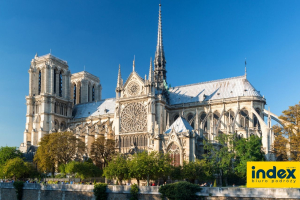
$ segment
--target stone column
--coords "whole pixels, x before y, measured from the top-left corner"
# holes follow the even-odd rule
[[[93,85],[92,83],[89,87],[89,102],[92,102],[93,101],[92,97],[93,89]]]
[[[73,101],[71,102],[74,103],[74,83],[70,83],[71,86],[69,90],[70,90],[70,95],[69,99]]]
[[[79,104],[80,102],[80,94],[81,86],[81,82],[77,82],[76,85],[76,104]]]
[[[82,80],[81,83],[81,103],[85,103],[89,100],[87,98],[88,96],[87,97],[88,93],[88,84],[87,80]]]
[[[50,78],[49,79],[49,83],[50,91],[49,89],[50,94],[53,94],[54,92],[54,68],[51,66],[49,70],[49,74]]]
[[[29,96],[32,96],[33,94],[33,84],[34,86],[33,81],[33,76],[34,78],[33,73],[33,69],[30,68],[28,71],[29,75]]]

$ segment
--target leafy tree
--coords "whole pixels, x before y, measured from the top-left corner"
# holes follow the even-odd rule
[[[196,179],[201,180],[206,180],[210,178],[211,178],[211,174],[209,172],[209,167],[207,162],[203,159],[204,160],[197,160],[193,162],[184,162],[183,165],[182,171],[183,177],[189,179],[189,181],[194,184]]]
[[[198,185],[183,181],[170,184],[168,184],[160,187],[159,190],[159,191],[162,195],[162,199],[165,199],[166,197],[170,200],[186,200],[197,199],[197,197],[196,193],[201,191],[201,189]]]
[[[107,184],[105,183],[97,183],[99,184],[94,184],[94,195],[96,198],[96,200],[106,200],[108,196],[107,191],[106,193]]]
[[[11,159],[6,162],[3,168],[3,172],[7,178],[19,179],[20,178],[24,177],[24,174],[25,176],[27,172],[28,174],[29,166],[29,165],[25,163],[23,159],[19,157],[18,157]]]
[[[150,179],[154,179],[161,169],[159,168],[157,164],[158,158],[157,159],[158,153],[153,151],[154,152],[149,153],[145,151],[142,151],[144,152],[134,154],[131,159],[128,163],[129,171],[129,176],[132,178],[136,178],[139,186],[140,180],[147,180],[147,184],[149,185],[149,183]]]
[[[204,142],[204,149],[208,152],[205,156],[205,160],[206,159],[208,163],[207,163],[211,168],[213,173],[218,174],[220,175],[222,183],[224,179],[227,186],[227,176],[231,173],[233,173],[233,160],[235,156],[235,154],[233,148],[233,135],[220,134],[215,140],[219,143],[214,143]]]
[[[53,175],[55,171],[54,165],[55,167],[55,160],[51,157],[50,150],[50,139],[51,134],[47,134],[42,137],[40,142],[39,143],[40,146],[38,148],[36,153],[34,157],[34,161],[37,165],[40,171],[47,172],[52,172]]]
[[[119,184],[122,184],[122,180],[127,179],[129,176],[128,161],[127,163],[126,157],[120,154],[116,154],[108,164],[106,168],[104,169],[103,174],[106,177],[110,179],[117,179]]]
[[[183,177],[182,166],[171,166],[171,168],[170,177],[175,180],[181,180]]]
[[[235,169],[238,174],[241,178],[246,179],[247,167],[247,162],[250,161],[264,161],[265,159],[264,153],[262,150],[262,144],[261,140],[262,139],[257,136],[252,135],[250,138],[242,138],[238,140],[235,141],[235,145],[236,161],[236,165]]]
[[[289,110],[284,110],[279,118],[280,119],[285,122],[284,127],[274,126],[273,125],[273,129],[275,134],[274,148],[274,151],[279,160],[287,160],[300,161],[300,144],[299,146],[300,138],[300,103],[293,106],[289,106]]]
[[[11,147],[5,146],[7,147],[0,147],[0,166],[2,166],[7,162],[5,161],[18,157],[22,158],[22,154],[19,150],[18,151],[16,147]]]
[[[170,175],[171,177],[171,174],[173,166],[171,165],[172,161],[172,159],[169,154],[157,153],[155,153],[154,156],[154,164],[156,164],[152,167],[154,167],[153,178],[154,179],[162,178],[165,183]]]
[[[73,161],[65,165],[61,165],[65,167],[64,168],[65,173],[72,174],[73,174],[77,177],[79,177],[82,179],[88,178],[91,177],[98,177],[102,175],[102,170],[101,170],[96,166],[92,163],[86,162],[81,162]],[[63,170],[63,167],[59,167],[62,168]]]
[[[48,134],[44,136],[39,144],[39,147],[35,156],[34,160],[37,164],[40,170],[45,171],[49,171],[54,172],[55,164],[66,164],[71,161],[75,159],[81,158],[85,150],[85,143],[81,140],[77,138],[70,132],[60,132],[58,133],[54,133]]]
[[[101,168],[104,168],[112,158],[115,152],[115,141],[110,139],[107,139],[106,141],[105,137],[101,136],[98,138],[92,143],[91,148],[91,158],[96,165],[97,166]]]

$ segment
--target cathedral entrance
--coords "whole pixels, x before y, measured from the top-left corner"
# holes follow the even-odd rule
[[[169,146],[167,151],[172,159],[172,165],[175,166],[180,166],[180,150],[178,146],[172,142]]]

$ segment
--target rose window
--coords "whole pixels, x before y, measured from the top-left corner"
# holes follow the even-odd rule
[[[122,132],[126,133],[131,132],[139,132],[146,131],[147,119],[147,114],[146,109],[144,105],[140,103],[131,103],[127,105],[126,105],[121,114],[121,128]]]

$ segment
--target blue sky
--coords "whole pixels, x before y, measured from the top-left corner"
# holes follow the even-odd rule
[[[40,55],[48,54],[51,50],[53,55],[67,61],[72,73],[82,71],[85,65],[87,71],[99,77],[103,88],[102,93],[103,98],[114,97],[117,77],[118,65],[121,64],[123,80],[126,80],[132,69],[132,61],[135,54],[136,70],[142,77],[148,73],[150,57],[154,57],[157,35],[158,9],[159,1],[134,0],[68,1],[19,1],[11,0],[9,1],[0,1],[0,67],[1,73],[0,86],[0,146],[19,146],[23,139],[23,132],[25,128],[25,116],[26,112],[25,97],[28,93],[28,71],[30,63],[36,52]],[[196,0],[184,1],[162,0],[163,40],[167,63],[167,82],[175,86],[244,75],[244,61],[247,57],[248,80],[267,98],[266,109],[269,105],[272,112],[278,115],[289,106],[294,105],[300,101],[299,84],[300,26],[300,1],[229,0],[211,1]]]

